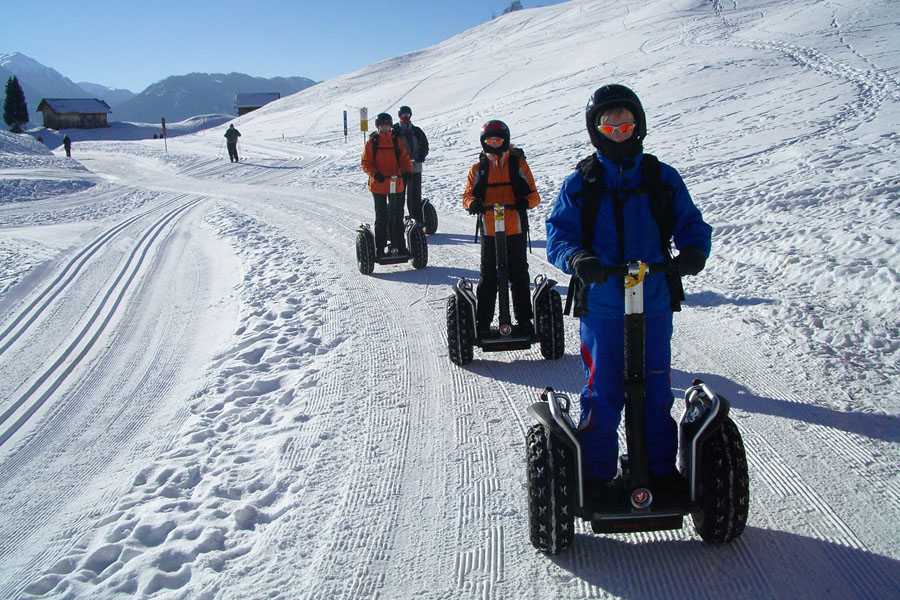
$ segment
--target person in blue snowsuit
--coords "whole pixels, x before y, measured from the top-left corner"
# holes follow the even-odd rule
[[[585,170],[578,170],[565,179],[546,224],[548,259],[558,268],[575,276],[588,293],[576,302],[576,315],[580,315],[581,352],[586,382],[581,394],[581,412],[577,435],[582,446],[582,466],[588,494],[595,498],[613,493],[617,467],[618,445],[617,431],[624,403],[623,379],[624,367],[624,296],[622,277],[606,277],[604,268],[638,260],[649,263],[665,261],[660,229],[651,212],[650,197],[642,186],[643,140],[647,132],[645,112],[637,96],[627,86],[605,85],[594,92],[586,107],[586,125],[595,150],[591,174],[601,173],[602,183],[594,188],[601,197],[588,248],[584,248],[585,233],[582,229]],[[670,413],[674,399],[670,386],[671,339],[673,330],[673,313],[681,297],[680,277],[675,277],[678,291],[671,291],[666,274],[648,274],[644,280],[646,390],[646,418],[649,465],[657,489],[683,490],[683,480],[676,471],[677,427]],[[675,259],[679,276],[696,275],[704,267],[711,247],[711,227],[704,222],[677,170],[660,162],[662,182],[671,187],[675,217],[673,242],[679,254]]]

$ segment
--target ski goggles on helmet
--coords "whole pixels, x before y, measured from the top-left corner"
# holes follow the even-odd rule
[[[613,135],[617,131],[624,135],[630,133],[636,128],[636,123],[632,122],[630,123],[624,123],[619,125],[597,124],[597,129],[603,134],[609,136]]]
[[[393,126],[389,123],[382,123],[375,126],[378,131],[384,132],[387,132],[391,130]]]
[[[399,113],[399,117],[402,119],[407,119],[411,118],[411,113],[409,112],[402,112],[404,113]]]
[[[504,139],[499,137],[487,137],[482,141],[487,145],[493,148],[498,148],[502,146],[504,142]]]

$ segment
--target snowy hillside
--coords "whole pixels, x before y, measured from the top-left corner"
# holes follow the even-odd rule
[[[610,0],[574,0],[566,4],[511,13],[433,46],[327,81],[237,119],[242,162],[230,165],[223,147],[224,126],[167,140],[80,140],[70,160],[21,136],[0,136],[0,598],[201,598],[890,598],[900,596],[900,257],[900,41],[900,9],[895,2],[649,1],[630,9]],[[568,279],[545,261],[543,224],[562,181],[591,149],[584,128],[583,106],[595,87],[621,82],[638,92],[649,116],[646,149],[678,168],[713,231],[713,253],[702,275],[686,281],[688,305],[676,318],[672,388],[677,397],[696,375],[730,398],[750,462],[751,507],[747,529],[737,541],[719,548],[704,544],[688,523],[678,532],[596,536],[580,521],[572,549],[549,559],[528,543],[524,448],[527,407],[547,384],[576,396],[583,382],[576,320],[566,318],[566,355],[559,361],[542,360],[537,349],[477,356],[465,369],[451,365],[446,351],[445,300],[458,276],[477,278],[479,249],[472,241],[474,221],[459,207],[466,171],[477,158],[479,127],[490,118],[503,119],[527,156],[543,200],[532,216],[531,273]],[[359,163],[364,136],[356,129],[360,107],[393,113],[407,104],[432,143],[422,185],[441,215],[426,269],[379,265],[372,276],[359,275],[355,262],[355,227],[374,215]],[[352,126],[348,140],[341,129],[344,110]]]

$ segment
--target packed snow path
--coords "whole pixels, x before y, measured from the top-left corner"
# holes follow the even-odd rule
[[[892,598],[900,596],[900,397],[898,393],[900,161],[900,61],[895,34],[900,17],[893,2],[651,1],[624,7],[602,0],[575,0],[568,4],[506,15],[438,45],[331,80],[240,119],[242,163],[228,164],[220,129],[164,142],[78,142],[71,161],[22,148],[0,156],[0,188],[19,200],[0,204],[0,403],[0,598],[663,598]],[[535,552],[527,539],[524,461],[525,408],[546,384],[575,395],[582,381],[575,320],[567,319],[567,356],[550,363],[533,350],[484,356],[462,370],[450,365],[445,348],[444,301],[456,277],[477,275],[478,249],[472,242],[473,220],[458,207],[464,174],[475,158],[480,123],[502,117],[526,151],[544,201],[536,210],[531,272],[559,276],[545,261],[541,224],[563,179],[588,149],[581,111],[590,91],[611,78],[638,86],[653,128],[646,147],[678,167],[714,232],[714,251],[703,274],[687,281],[689,307],[676,317],[673,388],[678,395],[696,374],[731,399],[751,465],[749,526],[737,542],[714,549],[691,531],[596,537],[580,522],[573,548],[552,559]],[[442,218],[425,270],[379,266],[370,278],[355,271],[354,228],[374,212],[359,169],[360,135],[346,142],[337,129],[340,108],[394,111],[409,103],[433,143],[424,183]]]
[[[783,351],[745,338],[741,318],[717,301],[679,314],[674,388],[681,391],[697,373],[732,399],[751,463],[752,505],[749,526],[740,541],[722,548],[707,547],[690,530],[626,536],[593,536],[582,523],[572,550],[551,560],[535,552],[528,542],[524,477],[525,408],[545,385],[576,392],[582,376],[574,321],[568,319],[567,354],[561,361],[542,361],[537,350],[477,356],[470,368],[455,368],[447,358],[443,316],[449,286],[459,276],[477,277],[477,252],[463,214],[441,214],[441,232],[430,238],[429,268],[377,267],[373,277],[360,276],[355,266],[354,224],[371,219],[368,197],[277,185],[323,157],[258,160],[235,166],[179,156],[173,165],[119,146],[115,153],[84,152],[83,164],[106,180],[128,183],[117,193],[144,201],[82,234],[83,239],[38,277],[0,341],[24,372],[2,379],[15,403],[4,406],[1,484],[6,517],[1,526],[5,598],[21,592],[48,597],[168,593],[175,597],[297,597],[647,597],[778,596],[791,589],[812,596],[887,597],[897,590],[897,547],[884,547],[878,529],[891,528],[900,510],[894,459],[886,448],[898,442],[895,422],[875,415],[850,419],[810,403],[795,382],[766,371],[767,353]],[[531,273],[553,273],[536,239]],[[855,505],[854,493],[886,500],[879,508]],[[686,565],[701,565],[717,577],[702,577]],[[18,491],[43,488],[40,502]]]

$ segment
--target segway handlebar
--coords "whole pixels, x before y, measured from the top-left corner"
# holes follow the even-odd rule
[[[670,262],[654,263],[644,263],[637,261],[630,263],[612,266],[604,266],[607,277],[614,276],[624,277],[629,275],[634,276],[640,274],[641,265],[643,265],[645,274],[666,273],[672,272],[677,274],[677,265],[674,261]]]

